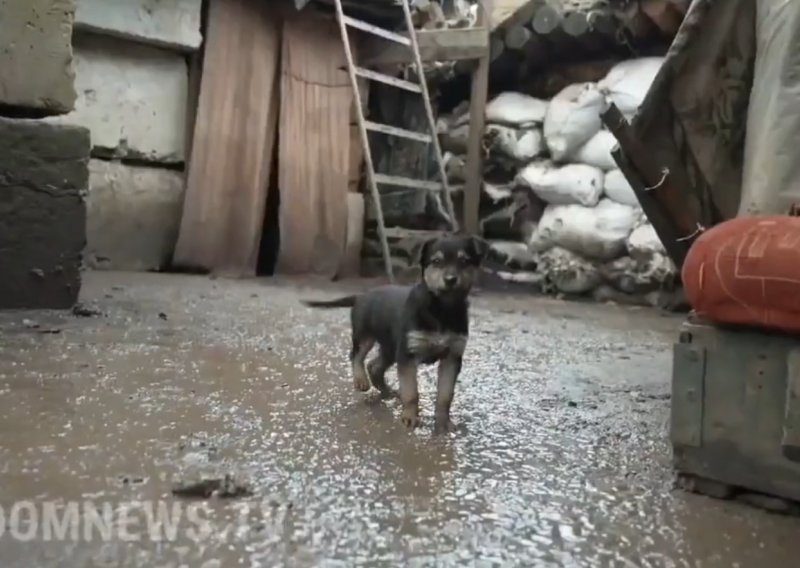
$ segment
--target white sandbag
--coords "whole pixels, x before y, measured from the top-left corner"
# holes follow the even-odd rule
[[[646,222],[635,228],[627,239],[626,247],[630,256],[637,260],[646,260],[657,254],[666,255],[666,251],[652,224]]]
[[[607,130],[601,130],[575,151],[570,157],[570,161],[590,165],[599,168],[604,171],[614,170],[618,167],[611,154],[617,144],[617,140],[611,132]]]
[[[534,123],[541,124],[544,120],[548,106],[547,102],[522,93],[514,92],[505,92],[498,95],[487,104],[485,114],[487,122],[511,125],[519,125],[527,123]]]
[[[584,294],[591,291],[602,282],[602,275],[597,266],[593,263],[561,247],[554,247],[539,256],[539,272],[560,292],[566,294]]]
[[[641,294],[664,288],[671,287],[677,275],[676,267],[669,258],[663,254],[657,253],[646,259],[637,259],[627,256],[615,260],[605,264],[599,269],[604,279],[616,289],[628,294]]]
[[[614,202],[608,199],[602,199],[595,208],[578,205],[549,205],[531,236],[528,244],[533,252],[544,252],[555,246],[565,248],[585,258],[606,261],[612,260],[625,253],[626,241],[641,214],[634,208]]]
[[[537,258],[529,249],[524,242],[493,240],[489,242],[489,254],[490,258],[495,259],[507,266],[520,269],[535,268],[537,262]]]
[[[609,102],[613,102],[623,114],[629,115],[636,112],[641,104],[660,69],[664,61],[664,57],[646,57],[621,62],[613,67],[608,73],[605,78],[598,82],[598,87]]]
[[[640,205],[633,189],[619,168],[605,173],[604,184],[604,193],[606,197],[618,203],[633,207],[639,208]]]
[[[604,182],[604,173],[598,168],[583,164],[570,164],[558,167],[547,161],[541,161],[530,164],[520,171],[517,178],[519,182],[531,188],[538,197],[550,204],[557,205],[579,204],[588,207],[594,207],[598,202],[602,194]]]
[[[484,136],[484,145],[490,149],[496,148],[506,156],[518,161],[527,162],[544,153],[546,149],[540,127],[534,127],[516,128],[498,124],[488,124]]]
[[[606,102],[604,97],[598,89],[595,83],[587,82],[567,86],[550,101],[544,121],[544,138],[553,158],[557,161],[562,161],[600,131],[602,124],[600,114],[606,109]]]

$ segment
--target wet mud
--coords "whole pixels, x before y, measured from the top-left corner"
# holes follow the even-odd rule
[[[423,371],[420,381],[423,428],[410,434],[400,424],[398,403],[355,392],[348,372],[348,311],[312,311],[297,300],[328,295],[330,289],[271,281],[226,281],[197,277],[109,273],[89,274],[77,313],[0,313],[0,508],[0,567],[156,567],[472,565],[483,566],[794,566],[800,551],[800,520],[675,490],[668,439],[670,348],[681,320],[649,310],[480,294],[473,302],[472,331],[453,408],[458,431],[442,439],[431,436],[434,368]],[[140,522],[122,539],[81,533],[75,538],[45,538],[39,530],[28,540],[10,534],[13,503],[26,500],[35,503],[87,503],[110,508],[113,522],[131,522],[130,503],[144,504],[131,515]],[[147,504],[181,512],[174,527],[147,521]],[[81,508],[82,532],[92,511]],[[174,491],[199,486],[198,493]]]

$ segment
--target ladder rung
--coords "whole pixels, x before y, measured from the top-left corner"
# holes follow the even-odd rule
[[[389,238],[400,238],[423,237],[442,237],[450,233],[446,231],[426,230],[407,229],[399,227],[388,227],[384,229],[385,235]]]
[[[372,80],[380,82],[389,85],[404,89],[411,92],[417,93],[421,93],[422,89],[420,85],[412,82],[393,77],[392,76],[359,67],[354,68],[356,75]]]
[[[418,189],[423,189],[433,191],[441,191],[443,187],[440,182],[419,180],[397,176],[375,173],[374,178],[376,184],[381,184]]]
[[[365,127],[369,130],[382,133],[388,135],[400,137],[427,143],[432,141],[431,135],[391,126],[370,121],[365,121]]]
[[[343,20],[346,25],[360,29],[364,31],[407,46],[411,46],[411,40],[407,37],[402,35],[356,19],[346,15],[343,15]]]

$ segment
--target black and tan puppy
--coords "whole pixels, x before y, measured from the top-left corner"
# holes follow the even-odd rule
[[[469,333],[468,296],[488,249],[487,244],[479,238],[464,236],[449,236],[426,241],[420,252],[422,279],[413,286],[386,285],[374,289],[362,295],[346,297],[330,301],[305,301],[306,306],[322,308],[351,307],[352,347],[350,356],[355,389],[368,392],[371,384],[385,396],[393,395],[385,380],[385,372],[396,363],[399,382],[399,396],[403,405],[402,420],[407,427],[414,428],[420,424],[417,376],[418,366],[439,363],[434,432],[441,433],[451,430],[450,409]],[[365,366],[366,357],[376,343],[379,347],[377,355]]]

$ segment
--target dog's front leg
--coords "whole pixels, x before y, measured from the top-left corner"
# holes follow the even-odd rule
[[[419,416],[419,399],[417,379],[417,363],[410,361],[406,361],[398,364],[399,395],[403,406],[401,420],[406,427],[413,429],[421,424],[421,420]]]
[[[453,425],[450,419],[450,409],[454,395],[455,387],[462,364],[462,357],[454,354],[450,354],[439,362],[438,371],[437,397],[435,407],[435,415],[434,434],[440,434],[447,433],[453,429]]]

